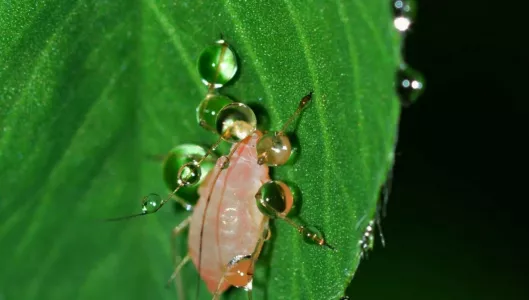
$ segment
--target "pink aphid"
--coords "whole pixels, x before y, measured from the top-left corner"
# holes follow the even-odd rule
[[[200,197],[194,209],[190,225],[188,246],[190,257],[200,273],[200,276],[206,284],[210,292],[220,294],[230,287],[230,283],[224,280],[219,288],[219,283],[225,273],[227,264],[236,256],[252,254],[258,242],[262,230],[261,223],[265,217],[259,210],[255,201],[255,196],[262,184],[270,180],[268,167],[264,165],[258,165],[257,160],[256,144],[262,133],[256,132],[241,142],[229,160],[229,168],[222,170],[226,158],[222,157],[218,160],[216,166],[208,175],[198,190]]]

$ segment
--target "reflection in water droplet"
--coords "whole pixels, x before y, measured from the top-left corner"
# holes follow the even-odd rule
[[[424,80],[422,76],[419,72],[412,69],[404,64],[401,65],[397,72],[396,77],[396,87],[399,97],[401,104],[406,107],[414,103],[417,99],[422,93],[424,89]]]
[[[167,155],[163,164],[163,174],[165,182],[169,190],[173,191],[179,186],[178,179],[179,179],[178,174],[181,168],[187,163],[194,161],[200,161],[203,156],[207,153],[207,149],[201,146],[193,144],[182,144],[171,149]],[[199,181],[196,185],[190,185],[181,187],[177,192],[176,195],[183,198],[187,202],[195,203],[198,197],[197,190],[199,184],[203,182],[208,172],[213,169],[216,158],[215,154],[210,154],[206,159],[202,161],[200,165],[201,173]]]
[[[416,10],[416,5],[414,0],[394,0],[393,3],[394,22],[394,27],[399,31],[403,33],[409,30],[410,26],[412,25]]]

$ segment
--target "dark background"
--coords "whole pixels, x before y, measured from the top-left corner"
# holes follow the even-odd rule
[[[528,228],[526,203],[529,199],[527,195],[529,126],[529,53],[528,10],[510,1],[423,1],[418,1],[418,13],[411,32],[407,35],[404,50],[406,61],[413,67],[423,73],[426,79],[426,89],[419,101],[403,111],[394,174],[393,186],[388,207],[388,216],[382,221],[387,244],[384,249],[379,243],[362,264],[348,291],[352,299],[529,299]]]

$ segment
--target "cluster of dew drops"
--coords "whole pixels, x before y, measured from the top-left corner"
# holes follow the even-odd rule
[[[395,86],[402,106],[406,107],[414,103],[424,90],[424,80],[421,74],[417,71],[408,66],[404,61],[399,66],[396,73]],[[393,26],[401,35],[404,39],[412,28],[415,16],[417,12],[417,6],[415,0],[391,0],[393,15]],[[361,250],[361,258],[366,258],[369,251],[374,247],[374,239],[375,225],[381,220],[380,212],[377,212],[376,220],[371,220],[365,229],[364,233],[359,241],[359,245]],[[343,296],[339,300],[349,300],[350,296]],[[381,241],[384,246],[385,240],[380,232]]]
[[[192,212],[194,203],[188,202],[198,199],[197,188],[202,183],[209,172],[218,164],[223,170],[229,167],[231,155],[223,156],[218,160],[214,152],[222,141],[237,145],[256,131],[257,119],[252,109],[243,103],[237,102],[217,91],[234,78],[238,68],[236,55],[223,39],[222,39],[204,49],[198,60],[198,70],[203,82],[208,88],[208,92],[196,109],[196,118],[199,125],[205,129],[218,135],[219,139],[209,149],[196,144],[183,144],[175,147],[166,155],[163,165],[164,180],[171,192],[167,198],[163,199],[157,194],[151,193],[143,198],[141,213],[108,220],[120,220],[155,213],[172,198],[185,209]],[[318,229],[309,225],[298,225],[286,217],[293,205],[289,201],[293,201],[292,187],[280,181],[270,180],[261,186],[255,197],[257,206],[264,215],[270,218],[281,218],[297,229],[305,242],[333,248],[324,241]],[[292,160],[293,149],[288,137],[284,132],[291,122],[311,100],[312,92],[302,98],[296,111],[280,131],[265,132],[258,139],[256,145],[257,161],[259,165],[265,165],[273,167],[286,164]]]
[[[395,83],[401,104],[406,107],[414,103],[424,90],[424,80],[422,75],[417,71],[408,66],[405,62],[402,62],[397,70]],[[392,0],[393,20],[394,28],[401,34],[403,38],[411,31],[417,11],[417,5],[415,0]]]

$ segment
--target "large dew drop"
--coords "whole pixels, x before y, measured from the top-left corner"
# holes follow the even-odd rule
[[[172,191],[176,189],[179,186],[178,181],[178,172],[185,164],[194,161],[199,161],[206,155],[207,151],[205,148],[194,144],[183,144],[178,146],[177,146],[170,150],[163,164],[163,174],[164,180],[168,188]],[[194,203],[198,197],[197,190],[198,186],[205,178],[208,172],[214,167],[216,159],[215,155],[211,154],[200,164],[201,176],[197,185],[182,186],[177,192],[176,195],[183,198],[186,202]]]
[[[208,130],[216,132],[216,123],[219,113],[223,108],[229,104],[234,103],[231,99],[225,96],[221,95],[215,95],[209,94],[201,102],[197,108],[196,112],[197,122],[203,127]]]
[[[275,218],[279,214],[283,215],[287,215],[290,211],[293,206],[293,202],[294,200],[293,195],[289,187],[284,183],[280,181],[268,181],[261,186],[255,196],[257,208],[265,215],[271,218]]]
[[[205,84],[214,88],[220,88],[232,79],[235,75],[238,68],[236,55],[224,40],[219,40],[214,44],[206,48],[201,54],[198,60],[198,71],[204,83]]]

